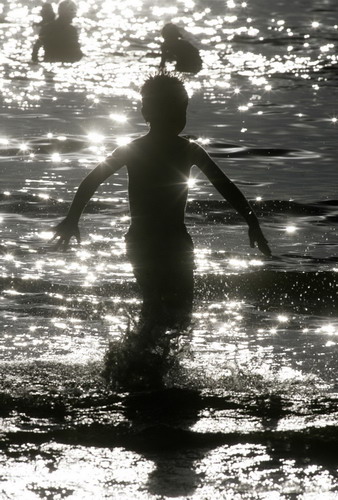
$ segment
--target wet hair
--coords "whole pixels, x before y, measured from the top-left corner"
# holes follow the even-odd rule
[[[163,38],[182,38],[182,35],[179,29],[175,24],[171,23],[167,23],[162,29],[161,33],[162,33]]]
[[[148,78],[144,83],[141,89],[143,112],[147,121],[151,121],[152,118],[161,118],[162,113],[174,112],[179,109],[185,109],[188,103],[188,95],[183,83],[178,77],[165,73],[160,73]]]

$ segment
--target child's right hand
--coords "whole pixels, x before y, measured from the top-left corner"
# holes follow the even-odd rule
[[[57,244],[56,245],[56,249],[60,249],[62,247],[63,251],[66,251],[69,245],[70,239],[74,236],[76,239],[78,244],[80,244],[81,240],[80,232],[77,223],[71,221],[66,218],[54,228],[55,233],[51,241],[53,241],[58,238]]]
[[[259,225],[248,228],[250,229],[249,230],[249,234],[250,244],[253,249],[257,244],[258,249],[265,255],[267,256],[271,256],[271,251],[267,241],[263,234]]]

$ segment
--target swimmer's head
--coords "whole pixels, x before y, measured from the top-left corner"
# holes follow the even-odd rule
[[[52,21],[55,17],[55,15],[52,4],[48,3],[44,3],[41,8],[40,14],[42,18],[46,21]]]
[[[181,33],[177,26],[176,25],[172,23],[168,23],[163,27],[161,32],[164,39],[167,40],[175,40],[182,37]]]
[[[58,8],[58,16],[66,20],[70,21],[76,16],[77,8],[75,3],[71,0],[64,0],[59,3]]]
[[[152,129],[156,129],[164,133],[177,135],[184,129],[186,122],[186,111],[188,103],[188,95],[182,81],[176,77],[165,73],[161,73],[147,79],[141,88],[142,104],[142,113],[145,120],[150,124]]]

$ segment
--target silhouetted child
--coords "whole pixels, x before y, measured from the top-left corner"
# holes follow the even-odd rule
[[[71,0],[62,0],[58,6],[58,17],[50,22],[43,25],[40,31],[38,40],[34,44],[32,55],[32,61],[37,63],[39,50],[42,46],[44,50],[44,62],[74,62],[78,61],[82,58],[83,54],[80,47],[77,30],[71,23],[76,14],[76,4]]]
[[[40,11],[41,21],[37,23],[34,23],[34,26],[40,27],[53,21],[56,17],[52,4],[48,3],[44,3],[42,6]]]
[[[55,13],[53,9],[53,6],[49,3],[44,3],[40,10],[41,21],[37,23],[32,24],[41,29],[43,26],[51,22],[55,19]],[[38,37],[33,46],[32,55],[32,61],[37,62],[38,58],[38,54],[39,50],[42,45],[42,43],[40,37]]]
[[[129,181],[129,200],[131,224],[126,237],[127,254],[132,264],[136,279],[141,289],[143,298],[142,318],[154,323],[171,327],[189,325],[193,296],[193,243],[186,229],[184,218],[187,199],[190,170],[193,165],[198,166],[225,199],[244,217],[249,227],[249,237],[252,248],[257,243],[259,249],[266,255],[270,255],[270,250],[252,208],[242,193],[220,169],[201,146],[178,135],[185,127],[188,98],[185,88],[178,78],[165,74],[160,74],[148,79],[141,88],[143,117],[151,125],[148,133],[125,146],[119,147],[90,173],[80,184],[66,217],[55,229],[54,239],[59,237],[58,246],[66,249],[72,236],[80,242],[78,224],[82,211],[100,184],[122,167],[127,166]]]
[[[198,49],[195,47],[188,41],[183,38],[177,26],[171,23],[167,23],[162,30],[162,34],[164,41],[161,46],[161,56],[160,69],[164,69],[166,61],[173,62],[171,61],[176,61],[176,70],[182,72],[187,72],[196,73],[200,71],[202,67],[202,61]]]

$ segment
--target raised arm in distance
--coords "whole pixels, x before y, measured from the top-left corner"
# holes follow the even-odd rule
[[[271,251],[261,229],[257,218],[253,210],[248,201],[243,194],[238,188],[221,170],[204,149],[196,144],[192,145],[194,149],[193,155],[194,159],[194,163],[203,172],[218,191],[246,221],[249,227],[249,238],[251,247],[255,247],[255,244],[264,255],[269,256],[271,255]]]
[[[125,164],[124,155],[120,153],[122,148],[118,148],[112,155],[102,162],[97,165],[85,178],[81,183],[75,195],[67,215],[63,221],[54,228],[55,233],[52,239],[54,241],[58,237],[57,248],[63,247],[64,250],[66,250],[72,237],[74,236],[79,244],[81,240],[78,224],[80,217],[86,205],[100,185],[110,176],[120,169]]]

